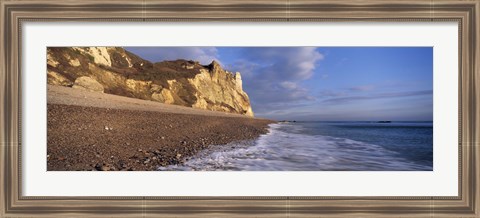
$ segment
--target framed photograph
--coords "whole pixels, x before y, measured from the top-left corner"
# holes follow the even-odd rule
[[[154,1],[89,1],[61,2],[45,0],[31,1],[1,1],[0,19],[1,39],[0,56],[2,112],[0,118],[2,145],[0,151],[0,216],[5,217],[41,216],[50,217],[80,216],[163,217],[237,217],[479,217],[478,124],[479,1],[347,1]]]

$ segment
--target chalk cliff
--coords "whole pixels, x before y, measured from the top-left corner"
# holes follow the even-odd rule
[[[242,89],[242,81],[240,73],[234,73],[226,71],[215,61],[208,65],[202,65],[198,62],[189,60],[180,60],[152,63],[120,47],[48,47],[47,52],[47,78],[48,84],[65,86],[148,100],[209,110],[242,114],[253,117],[253,113],[248,96]]]

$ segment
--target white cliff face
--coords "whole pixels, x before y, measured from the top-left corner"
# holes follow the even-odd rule
[[[109,54],[108,49],[111,49],[115,47],[74,47],[73,49],[79,51],[84,54],[90,55],[94,59],[94,63],[101,65],[108,66],[112,66],[111,58]]]
[[[174,104],[175,101],[171,91],[167,89],[163,89],[158,93],[153,93],[152,96],[153,100],[164,103],[169,104]]]
[[[198,73],[193,79],[189,79],[189,82],[194,86],[197,91],[196,95],[197,101],[192,106],[192,107],[212,110],[238,113],[253,117],[254,115],[249,100],[248,95],[243,91],[240,73],[236,73],[235,77],[230,73],[221,69],[213,69],[212,72],[202,68],[199,75]]]
[[[85,90],[97,92],[104,92],[104,87],[96,80],[92,78],[85,76],[84,76],[77,78],[75,81],[75,83],[72,88]]]
[[[231,73],[221,68],[220,64],[214,61],[209,66],[202,66],[198,62],[182,60],[162,62],[153,64],[127,52],[123,48],[109,47],[74,47],[72,48],[55,48],[47,49],[47,75],[49,84],[66,86],[85,87],[91,90],[160,102],[179,105],[208,110],[242,114],[253,117],[254,116],[247,93],[243,92],[241,73]]]
[[[128,63],[128,67],[132,67],[133,65],[131,59],[125,54],[127,53],[123,53],[121,54],[122,58],[124,58]],[[141,63],[141,66],[143,66],[143,63]]]
[[[236,72],[235,75],[235,82],[237,90],[241,91],[242,93],[243,91],[243,86],[241,76],[242,75],[238,72]]]

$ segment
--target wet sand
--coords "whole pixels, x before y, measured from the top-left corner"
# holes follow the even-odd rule
[[[81,92],[67,88],[61,87],[60,91],[52,92],[49,86],[48,98],[47,133],[47,171],[62,171],[79,170],[83,171],[98,170],[132,170],[136,171],[155,170],[160,166],[165,166],[182,162],[211,145],[226,144],[230,142],[257,138],[261,134],[267,133],[267,126],[273,121],[262,119],[255,119],[238,115],[187,108],[176,110],[177,106],[170,105],[98,93]],[[116,101],[117,97],[126,102]]]

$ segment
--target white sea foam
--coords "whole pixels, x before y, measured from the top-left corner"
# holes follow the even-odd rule
[[[162,167],[158,170],[183,170],[212,171],[219,170],[226,171],[230,170],[237,171],[388,171],[411,170],[431,170],[431,167],[419,165],[400,157],[393,152],[385,149],[378,145],[366,143],[349,139],[327,136],[302,134],[302,127],[298,125],[282,124],[271,124],[269,134],[261,135],[257,140],[237,142],[225,145],[212,146],[212,148],[204,151],[180,165]],[[283,130],[288,127],[288,132]]]

